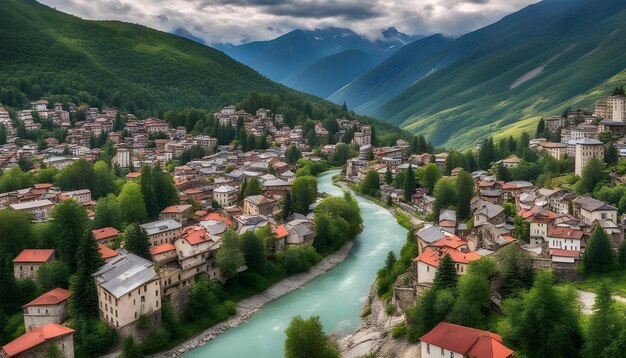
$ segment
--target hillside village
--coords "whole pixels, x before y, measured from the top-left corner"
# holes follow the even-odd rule
[[[341,178],[355,189],[404,215],[424,221],[413,233],[417,251],[405,273],[394,278],[391,301],[398,313],[414,305],[422,293],[432,287],[441,264],[450,259],[458,276],[466,274],[471,263],[485,257],[498,257],[504,247],[514,246],[531,256],[533,268],[550,268],[565,281],[578,277],[577,268],[595,231],[605,231],[615,252],[624,250],[624,199],[601,200],[603,185],[621,188],[626,179],[617,162],[626,156],[626,96],[618,88],[607,100],[597,103],[593,114],[580,110],[540,121],[535,137],[508,138],[495,144],[491,138],[481,142],[475,152],[435,151],[423,137],[414,137],[410,143],[400,138],[390,146],[378,146],[374,126],[345,118],[334,119],[330,125],[319,121],[291,127],[285,124],[282,115],[260,107],[253,115],[232,105],[212,114],[216,136],[188,133],[186,126],[171,126],[171,121],[154,118],[140,119],[113,109],[34,101],[29,109],[13,112],[0,109],[0,118],[7,140],[0,148],[0,166],[14,189],[0,194],[0,208],[7,212],[25,213],[34,225],[57,225],[61,209],[74,202],[89,218],[89,237],[96,243],[102,263],[89,276],[96,285],[98,318],[123,339],[130,336],[137,342],[151,339],[145,327],[160,327],[164,303],[182,317],[193,304],[193,292],[206,278],[223,283],[255,267],[232,263],[227,271],[218,258],[226,237],[267,234],[271,239],[263,242],[268,257],[281,257],[295,248],[320,247],[320,227],[317,206],[324,202],[310,178],[334,166],[343,166]],[[68,303],[76,292],[55,286],[23,305],[24,333],[2,347],[1,356],[11,357],[43,354],[54,345],[67,357],[74,356],[74,329],[67,325]],[[100,226],[106,201],[117,194],[106,190],[95,195],[87,186],[65,190],[52,182],[75,168],[86,168],[104,159],[111,166],[103,171],[115,179],[121,187],[117,202],[139,186],[150,214],[121,220],[131,225],[123,227],[113,219],[111,226]],[[41,268],[66,259],[57,247],[37,245],[25,248],[10,258],[14,280],[39,282]],[[431,349],[467,355],[444,345],[458,334],[482,335],[466,327],[437,327],[422,340],[432,342],[422,346],[422,356],[428,357]],[[64,141],[52,136],[36,142],[24,138],[44,126],[67,131]],[[171,202],[151,208],[148,189],[162,195],[171,186],[174,193]],[[51,180],[21,187],[20,176],[52,171]],[[170,184],[154,189],[144,187],[147,175],[153,181],[163,176]],[[496,334],[492,343],[513,354]],[[496,292],[491,299],[497,310],[502,299]],[[557,167],[549,178],[544,176],[550,164]],[[143,250],[137,247],[137,237],[145,237]],[[606,163],[614,170],[601,177]],[[591,179],[592,185],[588,190],[582,185]],[[544,171],[531,166],[542,162]]]

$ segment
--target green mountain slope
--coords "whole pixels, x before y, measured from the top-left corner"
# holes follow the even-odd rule
[[[273,82],[218,51],[180,37],[136,25],[110,21],[88,21],[62,13],[30,0],[2,0],[0,10],[0,101],[11,106],[23,106],[29,99],[57,95],[70,95],[93,104],[101,102],[131,109],[146,109],[156,112],[173,108],[196,107],[213,108],[240,101],[252,91],[276,93],[284,99],[305,99],[321,104],[319,99],[296,92]]]
[[[374,66],[375,60],[365,53],[357,50],[349,50],[324,57],[301,71],[287,78],[284,82],[287,86],[309,93],[315,94],[321,97],[327,97],[337,89],[345,85],[361,74]]]
[[[340,104],[346,102],[350,108],[360,111],[367,112],[370,108],[375,108],[405,89],[413,83],[427,75],[434,70],[437,65],[427,61],[453,41],[438,34],[418,40],[403,47],[381,64],[351,81],[348,85],[344,86],[327,98],[332,101]]]
[[[60,12],[31,0],[0,0],[0,104],[21,108],[27,106],[29,101],[44,97],[56,101],[88,103],[95,106],[107,105],[125,109],[141,116],[154,115],[162,116],[165,111],[192,107],[213,110],[229,104],[240,103],[252,93],[278,95],[272,98],[272,103],[288,119],[301,122],[308,117],[318,120],[347,115],[341,107],[325,100],[293,90],[270,80],[219,51],[184,38],[136,25],[112,21],[88,21]],[[375,124],[383,136],[393,139],[407,134],[391,124],[360,116],[361,121]]]
[[[557,114],[570,106],[589,106],[596,100],[607,94],[608,89],[623,81],[626,65],[626,2],[618,0],[592,1],[562,1],[550,0],[533,5],[488,27],[457,39],[450,47],[465,49],[464,55],[446,67],[414,84],[382,106],[367,113],[387,119],[413,132],[425,133],[437,146],[443,144],[451,148],[467,148],[483,137],[523,119],[537,115]]]

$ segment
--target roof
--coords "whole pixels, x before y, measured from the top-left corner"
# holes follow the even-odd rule
[[[552,226],[548,228],[547,237],[553,237],[571,239],[576,239],[580,240],[583,236],[583,231],[579,229],[575,229],[570,227],[556,226]]]
[[[231,226],[233,222],[232,221],[232,220],[226,217],[225,217],[218,213],[214,212],[208,214],[201,220],[206,221],[212,220],[224,222],[227,226]]]
[[[94,274],[97,284],[105,289],[117,298],[119,298],[140,286],[158,279],[153,266],[153,263],[131,253],[127,253],[118,257],[107,263],[96,272]]]
[[[207,241],[212,239],[211,237],[202,226],[193,226],[186,228],[180,238],[185,240],[192,245],[196,245]]]
[[[432,243],[443,238],[445,236],[441,230],[437,227],[433,225],[430,226],[419,231],[418,231],[416,235],[422,240],[429,243]]]
[[[452,248],[448,247],[441,247],[438,251],[426,251],[421,254],[414,259],[414,261],[420,261],[431,266],[435,267],[439,267],[440,260],[442,259],[445,254],[449,254],[455,263],[461,263],[466,264],[472,261],[480,259],[480,255],[478,255],[475,251],[467,252],[462,252]]]
[[[270,199],[262,195],[251,195],[253,196],[249,196],[245,197],[244,201],[248,202],[254,205],[258,205],[269,204],[273,203],[277,200],[271,199]]]
[[[108,238],[119,235],[120,232],[116,229],[111,227],[104,227],[106,228],[96,229],[91,231],[93,236],[95,240],[100,240]]]
[[[280,224],[273,229],[273,232],[276,233],[276,238],[282,238],[288,236],[288,232],[284,225],[282,224]]]
[[[13,263],[21,263],[19,262],[28,263],[43,263],[49,261],[54,254],[55,250],[51,249],[24,249],[13,261]]]
[[[105,260],[116,256],[120,254],[117,251],[110,248],[104,245],[99,244],[98,246],[100,253],[102,259],[106,259]]]
[[[13,357],[21,353],[29,350],[47,341],[67,335],[76,332],[72,329],[55,323],[51,323],[46,325],[34,328],[24,334],[11,342],[3,346],[2,349],[6,352],[9,357]]]
[[[24,307],[46,305],[55,305],[65,301],[71,296],[71,292],[65,289],[61,288],[56,288],[43,294],[32,301],[23,306]]]
[[[175,250],[176,250],[175,246],[171,243],[166,243],[151,247],[150,250],[151,255],[156,255],[170,251]]]
[[[585,138],[576,142],[577,145],[603,145],[605,144],[601,141],[596,139],[590,138]]]
[[[148,235],[152,235],[163,232],[178,229],[182,227],[180,223],[172,219],[163,219],[165,220],[160,220],[140,225],[148,234]]]
[[[580,252],[578,251],[573,250],[555,249],[550,249],[550,252],[551,256],[570,257],[575,258],[579,258],[580,256]]]
[[[585,196],[580,196],[574,199],[574,203],[578,204],[583,209],[587,211],[608,211],[617,210],[616,208],[600,200],[595,199],[591,197]]]
[[[499,335],[490,332],[453,324],[445,322],[441,322],[429,332],[420,338],[420,341],[464,355],[479,358],[506,358],[511,356],[515,352],[503,345],[502,339]]]
[[[182,213],[192,208],[192,205],[173,205],[168,207],[167,207],[160,212],[162,213]]]
[[[41,207],[46,206],[50,206],[54,205],[50,200],[46,199],[42,200],[38,200],[27,202],[11,204],[9,205],[11,209],[16,210],[25,210],[33,208]]]
[[[440,247],[449,247],[455,249],[468,244],[468,242],[454,235],[448,235],[443,238],[434,242],[430,245]]]

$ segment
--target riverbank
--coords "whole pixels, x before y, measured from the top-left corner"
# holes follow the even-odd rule
[[[404,315],[399,315],[389,316],[385,311],[385,305],[376,294],[376,282],[373,282],[370,294],[371,303],[370,304],[371,313],[365,317],[355,332],[348,335],[340,340],[339,344],[341,351],[341,356],[345,358],[355,358],[365,356],[372,354],[376,357],[383,358],[419,358],[421,354],[419,344],[413,344],[408,342],[404,339],[397,339],[392,337],[391,332],[394,326],[404,321]]]
[[[165,352],[161,352],[151,357],[165,358],[176,357],[205,344],[231,328],[236,327],[245,322],[259,309],[266,304],[299,288],[311,280],[322,275],[342,262],[349,254],[356,241],[352,240],[345,244],[337,251],[327,256],[321,261],[306,272],[293,275],[282,280],[272,286],[263,292],[242,300],[237,305],[237,313],[225,321],[217,324],[203,331],[194,337]]]

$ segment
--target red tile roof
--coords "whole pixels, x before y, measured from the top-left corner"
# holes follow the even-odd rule
[[[62,288],[56,288],[47,292],[25,305],[23,307],[35,306],[44,305],[55,305],[60,303],[66,300],[71,296],[71,292]]]
[[[441,322],[429,332],[420,338],[422,342],[446,349],[450,351],[477,358],[504,358],[511,357],[515,352],[503,345],[501,337],[497,334],[468,327],[452,324],[445,322]]]
[[[580,240],[583,236],[583,231],[578,229],[574,229],[570,227],[549,226],[547,236],[552,237],[570,239],[576,239]]]
[[[279,226],[274,227],[273,231],[276,235],[276,237],[277,239],[282,238],[288,236],[288,231],[283,224],[277,225]]]
[[[111,227],[106,227],[104,228],[92,230],[92,234],[95,240],[100,240],[110,238],[119,235],[120,232],[116,229]]]
[[[211,237],[202,226],[192,226],[187,228],[186,227],[180,238],[186,240],[192,245],[196,245],[213,239]]]
[[[155,255],[163,253],[174,250],[176,250],[175,246],[171,243],[166,243],[151,247],[150,250],[151,255]]]
[[[106,260],[107,259],[108,259],[116,256],[120,254],[117,251],[110,248],[104,245],[98,244],[98,246],[100,253],[101,257]]]
[[[172,205],[162,210],[161,213],[182,213],[192,207],[191,205]]]
[[[55,251],[56,250],[50,249],[24,249],[13,261],[15,264],[20,262],[25,263],[43,263],[49,261],[52,257]]]
[[[10,358],[19,354],[27,351],[47,341],[67,335],[76,332],[72,329],[55,323],[51,323],[46,325],[34,328],[24,334],[11,342],[3,346],[2,348]]]
[[[231,219],[224,217],[220,214],[215,212],[213,212],[208,214],[202,219],[206,221],[209,220],[221,221],[224,222],[227,226],[231,226],[233,223]]]
[[[52,185],[54,184],[46,183],[41,183],[39,184],[35,184],[34,187],[36,189],[48,189],[54,186]]]
[[[429,246],[442,247],[449,247],[455,249],[468,244],[468,242],[454,235],[448,235],[450,236],[445,236],[442,238],[430,244]]]
[[[579,258],[580,256],[580,252],[578,251],[573,250],[555,249],[550,249],[550,252],[551,256],[570,257],[575,258]]]
[[[126,176],[127,179],[131,179],[138,178],[142,175],[141,174],[140,172],[129,172]]]
[[[446,253],[450,255],[453,261],[453,262],[467,264],[472,261],[480,259],[480,255],[473,251],[465,253],[452,248],[447,247],[443,247],[436,251],[426,251],[421,254],[414,259],[414,261],[420,261],[434,267],[439,267],[440,260],[443,258]]]

